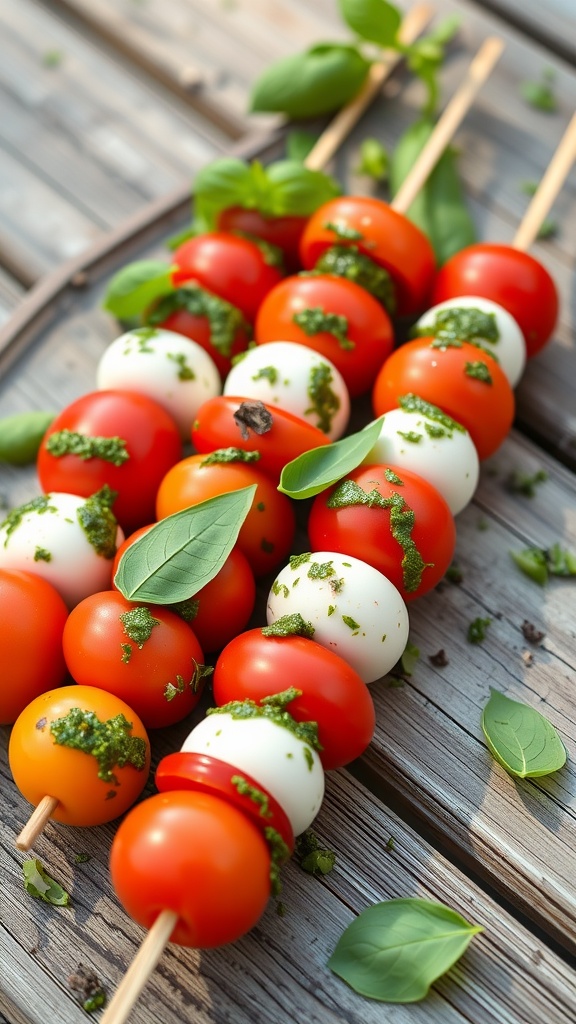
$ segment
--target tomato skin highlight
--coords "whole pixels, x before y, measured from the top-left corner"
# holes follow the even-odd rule
[[[514,392],[505,374],[489,353],[466,341],[457,347],[451,345],[444,347],[437,345],[432,337],[424,337],[405,343],[389,357],[376,378],[372,398],[374,414],[378,416],[398,406],[398,397],[411,393],[436,406],[467,429],[476,448],[481,461],[489,457],[500,447],[512,427],[515,410]],[[491,383],[487,383],[470,374],[467,368],[479,362],[484,364],[491,378]]]
[[[270,893],[270,852],[261,832],[241,811],[215,796],[200,792],[172,791],[153,796],[134,807],[118,828],[111,848],[110,869],[113,886],[127,913],[142,926],[150,928],[162,910],[169,909],[180,915],[171,937],[171,942],[197,948],[215,947],[237,940],[255,925],[265,909]]]
[[[343,377],[351,397],[357,397],[370,389],[375,375],[393,347],[393,329],[388,315],[378,301],[363,288],[351,281],[329,274],[316,274],[312,276],[299,275],[286,278],[267,294],[259,309],[255,324],[256,343],[260,345],[279,340],[290,341],[308,346],[331,360]],[[305,310],[317,310],[346,319],[346,347],[341,343],[335,335],[326,329],[310,334],[293,319]]]
[[[427,237],[406,218],[380,199],[361,196],[342,196],[322,205],[311,216],[302,237],[300,249],[302,266],[311,271],[326,250],[335,244],[352,245],[388,271],[396,286],[397,316],[407,316],[422,312],[428,302],[436,267],[433,249]],[[356,238],[339,237],[329,225],[337,225],[360,236]]]
[[[312,550],[330,550],[351,555],[373,566],[392,582],[406,602],[426,594],[441,580],[452,560],[456,539],[455,522],[446,501],[434,487],[418,475],[400,467],[373,465],[359,467],[347,475],[345,480],[353,482],[367,494],[375,491],[385,499],[399,493],[414,514],[414,523],[410,535],[424,563],[417,586],[407,586],[402,565],[404,550],[400,542],[393,536],[390,509],[371,504],[352,504],[331,508],[327,503],[340,484],[320,493],[313,501],[308,520],[308,533]],[[396,484],[390,474],[403,482]]]
[[[532,358],[547,344],[553,332],[558,318],[559,298],[556,286],[551,276],[543,265],[528,253],[514,249],[511,245],[479,243],[468,247],[451,257],[438,272],[433,286],[432,297],[433,304],[464,295],[476,295],[493,300],[505,308],[519,324],[525,338],[527,357]]]
[[[31,701],[43,692],[57,687],[65,680],[66,670],[62,646],[62,636],[69,610],[58,592],[48,581],[27,571],[12,569],[0,569],[0,644],[2,655],[0,694],[0,725],[12,724]]]
[[[65,824],[81,826],[91,826],[103,824],[121,815],[134,803],[146,784],[150,765],[150,745],[144,725],[131,707],[114,695],[96,687],[70,685],[46,692],[27,705],[12,727],[9,748],[9,761],[14,780],[24,798],[36,806],[45,795],[53,796],[59,801],[51,817]],[[50,731],[50,724],[66,715],[74,708],[94,712],[100,721],[107,721],[122,713],[131,725],[130,736],[144,740],[147,755],[142,769],[128,764],[112,768],[118,784],[113,784],[98,777],[98,763],[95,757],[83,751],[55,743]]]
[[[237,447],[245,451],[257,451],[261,454],[257,466],[277,482],[285,465],[306,451],[329,443],[326,434],[314,425],[287,411],[262,403],[272,422],[270,429],[263,433],[257,433],[251,428],[246,429],[247,437],[243,436],[234,415],[246,399],[239,396],[223,395],[206,401],[199,409],[191,433],[192,443],[198,453],[205,454],[220,448]]]
[[[201,682],[196,682],[195,667],[204,663],[203,651],[190,625],[168,608],[156,605],[152,606],[127,601],[118,591],[112,590],[90,596],[76,606],[67,621],[63,639],[64,654],[69,671],[78,684],[105,689],[133,707],[147,728],[158,728],[173,724],[188,715],[199,701],[202,689]],[[137,609],[144,609],[154,623],[146,639],[132,638],[124,627],[123,617]]]
[[[321,748],[319,755],[325,770],[341,767],[361,755],[371,741],[375,725],[375,712],[371,695],[366,685],[355,670],[338,655],[307,638],[295,635],[286,637],[265,636],[258,627],[239,635],[226,646],[216,661],[213,680],[214,699],[220,706],[232,700],[252,699],[258,703],[264,698],[291,686],[303,692],[287,705],[288,712],[298,721],[317,721]]]

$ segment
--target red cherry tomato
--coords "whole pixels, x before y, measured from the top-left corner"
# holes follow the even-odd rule
[[[89,497],[106,484],[118,494],[112,510],[123,529],[129,531],[153,519],[156,489],[169,468],[181,458],[182,446],[178,428],[174,420],[157,402],[145,395],[117,390],[104,390],[89,393],[77,399],[57,415],[44,437],[38,454],[37,469],[42,488],[47,492],[64,492]],[[124,443],[104,458],[98,455],[74,454],[69,444],[66,454],[53,454],[50,449],[53,435],[64,431],[84,436],[86,444],[91,438],[118,439]]]
[[[172,791],[154,796],[135,806],[118,828],[111,848],[110,869],[113,886],[127,913],[140,924],[149,929],[163,909],[178,913],[179,919],[171,936],[172,942],[197,948],[215,947],[238,939],[255,925],[266,907],[270,891],[270,852],[259,828],[240,810],[214,795],[200,792]]]
[[[437,406],[468,430],[481,460],[486,459],[498,449],[506,437],[513,423],[515,407],[514,393],[508,379],[494,358],[488,353],[469,342],[443,346],[429,336],[408,342],[395,351],[385,363],[376,379],[373,394],[373,406],[376,417],[396,407],[400,396],[412,393]]]
[[[210,232],[189,239],[176,249],[173,255],[173,263],[177,269],[172,272],[172,283],[177,287],[190,280],[195,280],[202,286],[240,309],[248,321],[253,322],[260,303],[269,290],[280,281],[282,275],[278,268],[267,262],[262,250],[253,242],[235,235],[222,232]]]
[[[281,837],[286,847],[286,860],[293,851],[295,842],[293,830],[288,817],[281,806],[270,793],[262,789],[261,785],[244,772],[240,775],[234,766],[205,754],[180,750],[163,758],[158,765],[155,778],[156,786],[160,792],[175,790],[196,790],[214,794],[243,811],[264,833],[267,828],[273,828]],[[259,793],[260,799],[254,799],[254,791]]]
[[[255,209],[249,209],[239,206],[234,206],[221,211],[217,218],[217,227],[219,231],[245,234],[254,236],[278,248],[282,251],[287,269],[294,271],[300,267],[299,250],[300,239],[308,218],[304,216],[291,215],[276,217],[266,216]]]
[[[191,431],[192,442],[198,453],[208,453],[220,448],[237,447],[245,451],[257,451],[261,454],[257,466],[277,482],[284,466],[304,452],[329,443],[326,434],[312,424],[289,412],[264,403],[227,395],[223,395],[207,400],[199,409]],[[265,422],[266,428],[261,427]]]
[[[551,337],[558,317],[559,298],[553,279],[545,268],[529,254],[507,245],[480,243],[463,249],[450,258],[439,271],[434,284],[432,295],[432,304],[464,295],[474,295],[490,299],[500,304],[515,318],[525,337],[528,358],[536,355]]]
[[[232,357],[247,348],[251,335],[251,331],[240,311],[230,304],[196,286],[192,289],[184,287],[178,289],[156,304],[148,311],[145,320],[150,325],[179,333],[195,341],[210,355],[224,379],[230,369]]]
[[[258,344],[283,340],[303,344],[329,358],[341,373],[352,398],[369,390],[379,369],[393,347],[393,330],[389,317],[379,302],[363,288],[349,280],[328,274],[309,275],[300,275],[286,278],[270,291],[261,305],[255,322],[255,336]]]
[[[284,686],[293,686],[302,693],[290,701],[287,710],[297,721],[317,721],[322,749],[319,753],[324,769],[331,769],[343,766],[362,754],[372,739],[375,723],[374,705],[368,688],[356,671],[341,657],[312,640],[296,635],[281,637],[264,636],[261,629],[255,628],[239,635],[226,646],[217,659],[213,680],[214,699],[219,706],[234,700],[252,699],[258,703]]]
[[[442,579],[453,557],[456,535],[454,519],[445,500],[433,486],[415,473],[395,466],[369,465],[359,467],[338,484],[318,495],[313,502],[308,523],[310,543],[313,550],[328,550],[351,555],[371,565],[385,575],[398,589],[406,602],[429,592]],[[355,485],[356,497],[350,485]]]
[[[11,724],[35,697],[58,686],[65,679],[66,669],[62,648],[62,636],[68,613],[67,607],[59,593],[48,581],[27,571],[0,569],[0,647],[2,660],[0,694],[0,724]]]
[[[396,315],[414,315],[426,307],[435,271],[435,259],[432,247],[426,236],[404,216],[398,213],[382,200],[373,197],[343,196],[330,201],[317,209],[310,218],[302,237],[300,250],[302,263],[305,269],[313,269],[325,251],[336,244],[355,246],[364,254],[388,271],[396,287]]]
[[[90,596],[78,604],[68,618],[63,637],[64,656],[71,675],[80,684],[106,689],[133,707],[147,728],[163,727],[179,721],[191,712],[200,699],[203,682],[201,673],[204,657],[201,647],[190,625],[174,612],[163,606],[138,605],[125,599],[119,592],[112,590]]]
[[[295,517],[291,501],[278,490],[269,476],[253,465],[240,462],[209,462],[206,455],[195,454],[177,463],[166,475],[160,485],[157,495],[157,518],[161,519],[183,509],[199,503],[217,495],[239,489],[253,484],[257,485],[252,505],[240,529],[237,545],[246,556],[255,575],[259,576],[277,567],[287,556],[290,551],[295,530]]]

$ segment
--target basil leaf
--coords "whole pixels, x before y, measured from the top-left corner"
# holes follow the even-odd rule
[[[351,29],[359,35],[362,39],[376,43],[382,47],[393,47],[401,21],[401,13],[396,7],[384,0],[338,0],[342,16]]]
[[[360,994],[383,1002],[398,1003],[414,1002],[424,998],[431,984],[451,967],[465,951],[472,937],[483,930],[480,926],[471,925],[459,914],[442,904],[418,898],[388,900],[367,908],[350,924],[341,937],[328,963],[329,968]]]
[[[31,895],[53,905],[64,906],[69,904],[70,898],[67,892],[53,879],[46,873],[39,859],[30,859],[23,862],[24,889]]]
[[[258,191],[257,182],[252,167],[240,159],[224,157],[213,161],[198,172],[193,183],[195,215],[211,227],[215,227],[215,218],[221,210],[234,206],[254,207],[257,203]]]
[[[316,45],[304,53],[284,58],[270,66],[257,80],[253,87],[250,100],[250,112],[280,112],[291,118],[309,118],[329,113],[340,108],[359,92],[371,65],[354,46],[327,43]]]
[[[311,132],[299,129],[293,129],[287,133],[285,142],[286,158],[290,160],[294,160],[303,163],[318,141],[319,135]]]
[[[456,153],[450,146],[444,153],[425,184],[407,212],[407,216],[427,235],[433,246],[438,264],[442,264],[453,254],[476,240],[475,227],[466,205],[457,169]],[[396,193],[432,132],[434,124],[430,118],[424,118],[414,123],[404,134],[393,151],[390,164],[390,182],[392,194]]]
[[[360,464],[373,447],[379,436],[384,416],[380,416],[361,430],[338,441],[305,452],[284,466],[282,471],[278,489],[292,498],[302,499],[314,496],[343,477]]]
[[[482,727],[490,752],[498,762],[509,774],[523,778],[544,776],[560,769],[565,763],[567,754],[564,746],[552,724],[537,711],[529,706],[511,699],[491,688],[491,696],[482,713]]]
[[[126,319],[140,314],[153,300],[174,290],[171,275],[172,268],[164,262],[153,260],[144,260],[131,263],[116,273],[108,284],[103,303],[103,307],[120,319]]]
[[[55,413],[39,411],[31,411],[6,417],[0,420],[0,460],[13,465],[26,465],[34,462],[43,437],[54,417]]]
[[[341,189],[334,179],[320,171],[308,169],[297,160],[284,160],[268,165],[267,176],[269,187],[264,205],[260,207],[261,211],[274,216],[293,215],[307,216],[314,212],[319,206],[341,194]]]
[[[116,586],[126,599],[164,605],[186,600],[192,596],[215,576],[224,563],[237,539],[239,531],[251,506],[256,488],[255,484],[228,493],[224,493],[178,512],[160,521],[126,549],[120,560],[114,580]]]

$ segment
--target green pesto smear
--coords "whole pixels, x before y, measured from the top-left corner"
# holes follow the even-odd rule
[[[121,784],[114,773],[114,768],[129,765],[140,771],[145,768],[147,756],[147,747],[145,739],[131,736],[132,724],[121,713],[105,721],[100,720],[93,711],[84,711],[78,707],[70,710],[64,717],[54,720],[50,725],[50,731],[55,743],[64,746],[84,752],[94,757],[98,764],[98,776],[103,782],[117,786]]]
[[[279,374],[277,368],[271,366],[262,367],[250,378],[255,381],[262,380],[268,380],[271,386],[274,386],[277,382]]]
[[[213,672],[213,667],[209,665],[201,664],[193,660],[194,668],[188,684],[181,674],[176,674],[176,683],[168,682],[164,690],[164,696],[167,702],[171,701],[180,694],[184,693],[188,686],[189,686],[193,693],[198,693],[203,684],[203,680]]]
[[[153,628],[161,624],[160,620],[153,617],[148,606],[136,606],[128,611],[120,614],[119,618],[123,626],[124,633],[141,649],[150,638]]]
[[[140,327],[142,328],[137,328],[130,332],[130,339],[136,339],[138,351],[145,354],[153,354],[156,350],[148,343],[154,338],[158,338],[159,331],[151,327]]]
[[[102,489],[88,498],[84,504],[77,509],[77,518],[89,542],[99,556],[109,559],[113,559],[116,552],[117,522],[110,508],[117,495],[106,484]]]
[[[57,508],[50,504],[50,495],[41,495],[32,499],[26,503],[9,512],[7,516],[0,525],[0,529],[5,529],[6,534],[4,542],[4,547],[6,547],[10,536],[18,527],[26,516],[31,513],[35,513],[39,515],[47,513],[57,513]]]
[[[386,310],[389,314],[393,315],[396,309],[396,297],[394,284],[388,272],[367,255],[362,253],[356,245],[335,245],[328,248],[322,255],[315,265],[314,272],[327,273],[342,277],[358,285],[371,294]]]
[[[232,701],[221,706],[207,709],[207,714],[228,714],[234,719],[238,720],[245,719],[264,718],[288,730],[298,739],[319,752],[322,748],[318,736],[318,727],[316,722],[312,721],[297,722],[286,709],[286,705],[300,694],[295,688],[290,688],[279,693],[263,698],[259,705],[251,699]]]
[[[355,344],[348,336],[348,319],[342,315],[325,311],[322,307],[308,307],[294,314],[292,318],[295,324],[300,327],[307,336],[311,337],[319,333],[327,332],[333,335],[342,349],[351,350],[355,349]]]
[[[191,367],[188,364],[186,356],[184,353],[179,353],[175,354],[171,353],[167,353],[167,358],[172,361],[175,362],[178,367],[177,376],[179,380],[183,381],[197,379]]]
[[[236,447],[231,446],[226,448],[218,449],[206,455],[201,461],[200,466],[222,463],[228,463],[237,462],[250,463],[257,462],[261,457],[260,451],[246,451]]]
[[[248,797],[259,809],[259,814],[263,817],[271,817],[272,813],[269,807],[269,796],[264,792],[255,786],[251,784],[242,776],[236,774],[231,777],[231,782],[234,786],[240,795]]]
[[[208,321],[210,333],[210,343],[225,359],[231,356],[233,344],[238,332],[242,330],[249,336],[250,329],[239,309],[222,299],[208,292],[195,283],[190,282],[159,301],[145,319],[152,325],[160,325],[175,312],[186,311],[193,317],[204,318]]]
[[[398,397],[398,404],[404,411],[412,413],[417,413],[432,421],[451,435],[455,431],[466,433],[466,428],[444,412],[438,407],[426,401],[419,396],[413,393],[408,393]]]
[[[66,455],[75,455],[83,461],[87,461],[96,458],[120,468],[130,457],[126,447],[126,440],[117,436],[108,437],[82,434],[65,429],[51,434],[46,441],[46,449],[53,457],[60,458]]]
[[[311,369],[307,393],[312,405],[305,411],[305,415],[315,413],[318,417],[318,426],[325,434],[330,431],[334,416],[340,407],[340,400],[330,386],[333,378],[331,368],[325,363],[321,363]]]
[[[273,623],[261,628],[262,635],[273,637],[284,637],[297,635],[310,639],[314,636],[315,630],[311,622],[304,620],[303,616],[298,612],[278,617]],[[276,593],[282,592],[286,598],[289,592],[287,587],[284,591],[273,591]]]
[[[270,873],[271,889],[272,895],[276,896],[281,892],[282,888],[280,877],[280,866],[290,858],[290,850],[276,829],[269,825],[264,828],[264,836],[268,844],[271,856]]]
[[[497,324],[495,314],[484,312],[477,308],[454,307],[449,309],[438,310],[435,314],[434,320],[414,329],[413,336],[428,336],[433,335],[438,341],[473,341],[481,340],[496,344],[500,338],[500,334]]]
[[[50,562],[52,559],[52,555],[47,549],[37,546],[35,550],[33,558],[35,562],[39,561]]]
[[[492,385],[493,380],[488,367],[486,363],[480,360],[476,361],[466,361],[464,371],[466,376],[468,376],[484,384]]]
[[[415,522],[415,513],[398,492],[393,492],[386,498],[375,489],[366,493],[355,481],[344,479],[335,489],[327,500],[327,507],[334,509],[357,505],[386,509],[390,514],[390,527],[393,538],[400,544],[403,551],[402,565],[403,584],[407,594],[417,590],[421,583],[423,571],[434,564],[424,561],[411,535]]]

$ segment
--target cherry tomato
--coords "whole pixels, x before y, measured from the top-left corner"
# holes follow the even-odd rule
[[[64,655],[71,674],[78,684],[103,688],[130,704],[148,728],[164,727],[179,721],[191,712],[200,699],[203,683],[201,671],[204,661],[202,649],[190,625],[174,612],[164,606],[138,604],[128,601],[117,591],[112,590],[89,596],[74,608],[67,621],[63,638]]]
[[[434,487],[417,474],[395,466],[369,465],[358,467],[338,484],[321,493],[314,499],[308,520],[308,532],[312,550],[329,550],[351,555],[376,568],[394,584],[406,602],[429,592],[444,575],[453,557],[456,535],[454,519],[446,501]]]
[[[37,471],[43,490],[90,496],[106,484],[118,494],[113,506],[114,514],[126,532],[154,519],[154,502],[158,485],[169,468],[181,458],[182,446],[178,428],[174,420],[156,401],[142,394],[113,390],[90,392],[74,401],[57,415],[44,437],[38,454]],[[58,439],[62,440],[63,455],[55,445]],[[81,436],[68,439],[66,432]]]
[[[343,658],[310,639],[296,635],[282,637],[266,636],[258,627],[239,635],[226,646],[217,659],[213,679],[213,694],[217,705],[249,698],[259,703],[262,699],[275,693],[282,687],[294,686],[301,693],[288,703],[287,710],[297,721],[317,721],[319,738],[322,748],[319,752],[324,769],[341,767],[362,754],[372,739],[375,725],[375,713],[372,698],[366,685],[358,674]]]
[[[307,221],[307,216],[289,215],[277,217],[263,215],[259,210],[235,206],[221,211],[217,218],[217,227],[219,231],[245,234],[254,236],[278,248],[282,251],[287,269],[294,271],[300,267],[299,248],[300,240]]]
[[[284,466],[304,452],[328,443],[327,435],[312,424],[289,412],[264,403],[230,395],[222,395],[207,401],[199,408],[191,433],[192,442],[197,452],[206,453],[225,447],[237,447],[245,451],[258,451],[260,455],[257,465],[277,482]]]
[[[559,298],[553,279],[545,268],[529,254],[507,245],[479,243],[462,250],[450,258],[438,272],[432,292],[432,304],[463,295],[473,295],[491,299],[505,308],[516,320],[524,334],[528,358],[535,356],[551,337],[558,317]]]
[[[257,485],[252,505],[245,520],[240,529],[237,545],[246,556],[255,575],[259,576],[273,569],[286,558],[290,550],[295,530],[295,517],[291,502],[285,495],[278,491],[270,477],[253,465],[240,462],[210,462],[210,456],[196,454],[177,463],[166,475],[160,485],[157,495],[157,518],[162,519],[182,509],[199,503],[219,494],[240,489],[253,484]]]
[[[282,275],[278,268],[267,261],[262,249],[253,242],[235,235],[222,232],[209,232],[189,239],[176,249],[173,255],[173,263],[177,269],[172,272],[172,282],[177,288],[187,281],[195,280],[202,286],[238,308],[249,322],[253,321],[261,301],[270,289],[280,281]]]
[[[21,712],[12,729],[9,747],[9,761],[14,780],[25,799],[37,806],[46,795],[59,800],[51,817],[65,824],[91,826],[105,823],[124,813],[137,799],[147,781],[150,763],[150,747],[145,727],[131,707],[111,693],[94,687],[73,685],[58,688],[38,696]]]
[[[67,606],[58,592],[48,581],[30,572],[13,569],[0,569],[0,646],[2,654],[2,683],[0,687],[0,724],[12,724],[26,706],[38,695],[59,685],[65,679],[66,669],[62,648],[62,636],[68,612]]]
[[[363,288],[351,281],[329,274],[317,274],[309,276],[299,275],[286,278],[270,291],[261,304],[255,323],[255,335],[258,345],[280,340],[296,342],[308,346],[331,360],[343,377],[352,398],[369,390],[376,374],[393,347],[393,330],[389,317],[379,302]]]
[[[342,196],[319,207],[311,216],[302,237],[300,250],[302,263],[305,269],[313,269],[321,256],[333,245],[352,245],[388,272],[394,282],[396,294],[396,314],[400,316],[417,314],[426,307],[435,271],[435,259],[432,247],[426,236],[404,216],[393,210],[391,206],[374,197]]]
[[[469,342],[447,345],[430,337],[423,337],[404,344],[389,357],[376,379],[373,392],[373,408],[377,416],[397,407],[399,397],[411,393],[438,407],[467,429],[477,450],[480,461],[486,459],[498,449],[506,437],[513,423],[515,407],[514,393],[507,377],[491,354]]]
[[[238,939],[255,925],[266,907],[270,891],[270,852],[259,828],[240,810],[214,795],[202,792],[172,791],[151,797],[133,808],[118,828],[111,848],[110,869],[113,886],[127,913],[140,924],[149,929],[162,910],[168,909],[180,915],[170,941],[197,948],[215,947]]]

